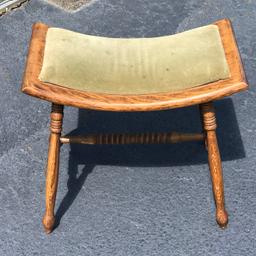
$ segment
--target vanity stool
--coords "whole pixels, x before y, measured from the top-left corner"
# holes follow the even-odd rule
[[[50,27],[41,23],[34,24],[32,34],[23,81],[22,92],[52,103],[49,146],[46,179],[46,207],[43,223],[46,233],[53,231],[55,221],[54,210],[58,181],[60,145],[67,143],[98,144],[128,144],[173,143],[189,141],[205,141],[216,207],[216,219],[221,228],[228,224],[228,215],[225,209],[221,160],[216,137],[216,122],[213,101],[247,89],[248,87],[230,21],[225,18],[212,24],[174,35],[151,38],[111,38],[86,35],[58,28]],[[62,136],[63,107],[67,106],[104,111],[152,111],[185,107],[199,104],[203,130],[200,134],[186,134],[173,132],[167,133],[116,134],[98,134],[75,136]]]

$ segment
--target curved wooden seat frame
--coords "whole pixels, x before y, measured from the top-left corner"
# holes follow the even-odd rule
[[[51,132],[48,156],[47,174],[46,181],[46,210],[43,222],[46,232],[49,233],[53,230],[55,218],[54,217],[54,208],[57,189],[60,143],[106,144],[150,143],[174,143],[183,141],[198,140],[205,140],[207,146],[209,165],[212,178],[213,190],[216,206],[216,217],[218,224],[222,227],[227,226],[228,218],[224,204],[224,196],[221,161],[216,136],[216,123],[214,110],[212,101],[232,94],[247,89],[247,85],[243,68],[230,21],[226,19],[213,23],[218,26],[231,76],[227,79],[180,91],[173,92],[131,95],[124,95],[97,93],[88,92],[72,89],[62,86],[49,83],[43,83],[38,78],[42,67],[46,35],[48,26],[37,22],[33,27],[32,35],[22,87],[23,92],[36,97],[52,102],[51,124],[50,127]],[[63,106],[65,105],[88,109],[114,111],[149,111],[169,109],[189,106],[199,104],[202,120],[203,128],[204,132],[200,134],[182,134],[178,133],[156,134],[116,135],[112,134],[108,135],[99,135],[71,137],[61,137],[62,122],[63,116]]]
[[[181,91],[169,93],[160,93],[137,95],[123,95],[96,93],[86,92],[48,83],[41,82],[38,78],[42,67],[46,34],[49,27],[40,23],[36,23],[33,28],[32,37],[28,56],[26,69],[22,89],[22,91],[30,95],[47,100],[53,103],[90,109],[116,111],[149,111],[183,107],[206,102],[227,96],[247,88],[239,54],[232,30],[231,23],[225,19],[215,23],[219,28],[220,33],[231,75],[231,78]]]

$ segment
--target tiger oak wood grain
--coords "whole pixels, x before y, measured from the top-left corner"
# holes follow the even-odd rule
[[[46,25],[41,23],[37,23],[33,26],[33,30],[31,40],[23,82],[22,91],[30,95],[62,105],[67,105],[82,108],[99,110],[118,111],[150,111],[183,107],[210,101],[221,98],[246,89],[248,86],[245,77],[241,61],[234,36],[230,21],[226,19],[214,23],[218,26],[228,64],[231,74],[231,78],[180,91],[169,93],[140,94],[138,95],[125,95],[109,94],[86,92],[72,89],[57,85],[42,82],[38,79],[42,66],[46,34],[48,29]]]
[[[205,103],[200,105],[201,114],[203,118],[203,124],[206,136],[208,155],[208,159],[211,177],[212,179],[212,185],[213,191],[216,207],[216,217],[217,223],[223,228],[227,226],[228,220],[228,215],[225,209],[224,198],[224,191],[222,171],[222,167],[220,155],[218,145],[216,134],[216,129],[217,127],[215,115],[215,111],[212,103]]]
[[[55,221],[54,212],[55,203],[58,183],[59,163],[60,139],[62,129],[63,113],[63,106],[54,104],[52,104],[51,120],[50,127],[49,149],[48,153],[48,157],[46,177],[46,191],[45,189],[46,197],[46,201],[45,199],[46,205],[45,214],[43,218],[43,224],[46,233],[50,233],[53,229]]]

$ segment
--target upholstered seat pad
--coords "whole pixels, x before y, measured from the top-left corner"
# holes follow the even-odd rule
[[[209,25],[174,35],[151,38],[111,38],[86,35],[58,28],[49,28],[47,33],[46,40],[43,63],[39,79],[44,82],[47,82],[75,89],[92,92],[115,94],[143,94],[176,91],[201,85],[219,80],[228,78],[230,75],[217,25]]]

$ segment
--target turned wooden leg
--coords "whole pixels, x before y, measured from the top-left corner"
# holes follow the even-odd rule
[[[46,205],[45,214],[43,218],[43,225],[45,229],[46,233],[50,233],[53,229],[55,220],[54,213],[54,209],[57,190],[58,181],[59,163],[60,139],[61,132],[62,128],[63,112],[63,106],[54,104],[52,104],[51,120],[50,127],[50,136],[49,141],[48,160],[47,164],[46,183]]]
[[[212,180],[213,192],[215,200],[216,206],[216,218],[217,222],[221,227],[225,227],[228,222],[228,215],[225,209],[224,198],[224,189],[223,184],[222,167],[221,160],[218,146],[216,134],[216,129],[217,125],[216,124],[215,113],[214,108],[212,102],[208,103],[202,104],[200,106],[201,114],[203,118],[203,124],[207,142],[209,166]]]

